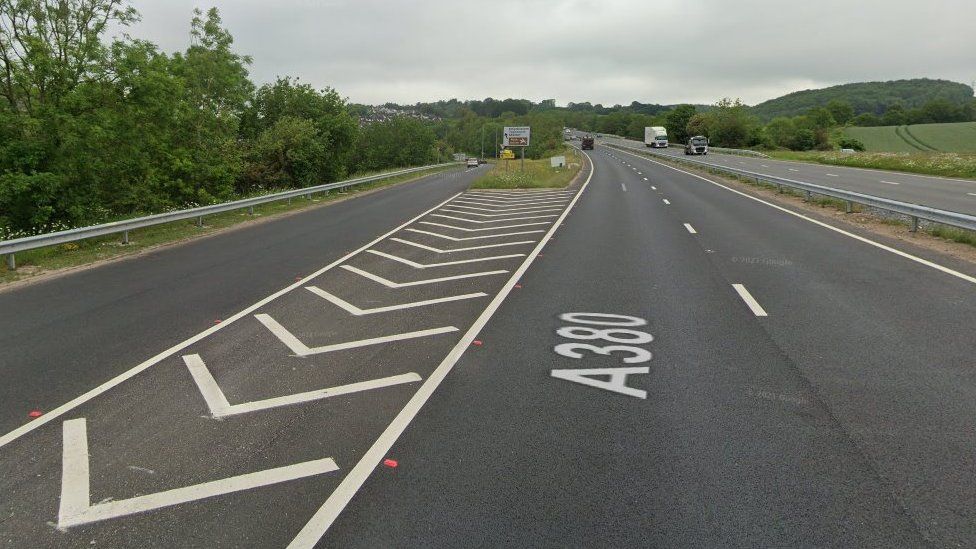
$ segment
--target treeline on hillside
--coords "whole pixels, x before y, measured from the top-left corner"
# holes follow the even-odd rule
[[[0,13],[0,56],[5,71],[0,76],[0,239],[101,222],[118,218],[228,200],[249,194],[334,181],[355,172],[431,162],[439,156],[434,129],[418,121],[401,117],[361,128],[335,89],[318,90],[289,77],[257,88],[248,78],[249,57],[234,51],[232,35],[223,27],[217,10],[195,11],[190,24],[190,47],[169,55],[150,42],[125,37],[105,42],[106,28],[130,25],[140,17],[124,0],[3,1]]]
[[[883,82],[869,82],[845,84],[820,89],[799,91],[760,103],[752,107],[753,114],[765,122],[779,116],[791,117],[806,113],[809,109],[824,106],[835,100],[847,102],[853,109],[856,116],[865,113],[880,116],[893,105],[900,105],[905,109],[913,109],[937,101],[944,101],[956,106],[963,106],[973,101],[973,89],[968,85],[944,80],[926,79],[911,79]]]

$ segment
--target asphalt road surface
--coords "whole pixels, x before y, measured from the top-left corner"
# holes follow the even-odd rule
[[[697,161],[749,171],[755,173],[800,181],[840,189],[956,212],[976,215],[976,180],[946,178],[888,171],[853,168],[716,153],[712,151],[706,156],[691,156]],[[642,142],[613,138],[602,138],[598,142],[675,156],[684,157],[683,146],[675,146],[665,149],[647,149]]]
[[[477,171],[431,177],[350,201],[0,294],[4,338],[2,374],[22,387],[5,387],[0,444],[0,542],[13,547],[210,547],[701,546],[959,547],[976,540],[976,375],[973,371],[976,273],[927,254],[849,232],[653,161],[597,145],[587,177],[565,191],[464,191]],[[26,406],[46,406],[47,415],[26,424]]]

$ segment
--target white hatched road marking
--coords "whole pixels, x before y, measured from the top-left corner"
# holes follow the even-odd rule
[[[367,309],[360,308],[330,293],[315,286],[307,286],[306,289],[324,299],[345,310],[349,313],[355,316],[383,313],[406,309],[413,308],[482,297],[486,297],[488,294],[481,292],[472,293],[394,305]]]
[[[506,233],[465,237],[454,237],[430,231],[427,231],[419,229],[407,228],[406,231],[422,234],[425,234],[457,242],[511,236],[515,236],[529,234],[542,233],[546,231],[544,229],[521,231]]]
[[[468,210],[492,212],[500,212],[504,215],[509,215],[525,213],[535,213],[538,211],[561,211],[563,208],[544,205],[523,207],[511,208],[483,208],[458,204],[456,203],[451,203],[448,207],[455,208],[462,208]],[[532,212],[523,211],[526,210],[536,210]]]
[[[519,245],[532,244],[536,241],[524,241],[475,246],[446,250],[398,238],[392,238],[389,240],[442,254],[447,253],[461,252],[500,247]]]
[[[309,356],[397,341],[425,337],[459,331],[456,327],[450,326],[360,340],[316,347],[308,347],[289,331],[268,314],[255,314],[255,318],[259,321],[297,356]]]
[[[438,217],[455,220],[481,224],[505,222],[510,221],[516,221],[549,217],[554,217],[552,216],[533,216],[521,218],[517,218],[493,220],[475,220],[440,214],[431,214],[432,217]],[[552,222],[544,222],[550,224]]]
[[[766,312],[746,288],[744,285],[736,283],[731,285],[754,314],[756,317],[764,317],[768,316]]]
[[[519,212],[496,214],[485,214],[467,211],[449,209],[445,207],[440,209],[439,211],[454,213],[458,213],[483,217],[501,217],[513,215],[521,215],[533,213],[538,213],[554,211],[561,211],[561,208],[554,209],[550,209],[528,212]],[[558,217],[558,214],[549,214],[536,216],[534,218],[554,217]],[[526,218],[517,218],[520,219],[528,219]]]
[[[471,259],[429,264],[423,264],[391,254],[375,250],[367,250],[367,252],[388,259],[399,262],[417,269],[423,269],[440,267],[487,261],[520,257],[523,257],[527,254],[511,254],[499,256],[487,257]]]
[[[414,372],[312,391],[232,405],[228,402],[224,393],[199,355],[195,354],[182,357],[213,417],[219,418],[319,400],[331,397],[393,386],[402,384],[422,381],[421,377]]]
[[[419,224],[429,225],[453,229],[468,232],[486,231],[516,228],[529,226],[548,225],[552,222],[537,222],[502,226],[479,228],[467,228],[433,222],[421,221]]]
[[[510,271],[504,270],[499,270],[466,274],[430,279],[401,283],[394,282],[387,279],[350,265],[342,265],[341,268],[359,275],[390,288],[394,289],[431,284],[442,282],[508,273]]]
[[[90,468],[88,448],[86,418],[78,418],[63,422],[63,443],[62,486],[58,517],[58,528],[65,528],[149,511],[179,504],[336,471],[340,469],[332,458],[325,458],[256,472],[141,496],[91,505],[90,498]]]
[[[459,203],[481,205],[497,207],[512,207],[534,205],[543,205],[550,206],[556,204],[563,204],[568,202],[568,199],[563,198],[559,198],[539,200],[524,200],[505,202],[483,199],[459,199],[453,200],[452,204],[461,204]]]

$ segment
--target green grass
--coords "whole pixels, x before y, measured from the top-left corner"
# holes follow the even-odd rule
[[[800,161],[823,164],[904,172],[955,178],[965,178],[976,179],[976,153],[949,153],[921,152],[917,150],[913,153],[903,153],[867,152],[850,154],[838,152],[799,151],[768,151],[769,156],[776,159]]]
[[[549,156],[538,160],[526,159],[524,173],[521,169],[521,160],[511,160],[506,167],[506,161],[500,160],[493,164],[489,171],[483,176],[475,181],[471,188],[482,189],[519,189],[542,188],[562,188],[567,186],[580,170],[580,158],[574,149],[567,148],[564,152],[568,166],[563,168],[552,168]]]
[[[130,231],[128,244],[121,244],[121,234],[95,238],[16,253],[17,270],[9,271],[4,260],[0,266],[0,284],[31,277],[42,273],[60,269],[85,265],[108,259],[129,255],[153,247],[206,235],[256,219],[265,218],[307,208],[373,189],[413,180],[454,167],[445,167],[417,173],[407,174],[351,187],[343,194],[336,192],[314,194],[311,201],[301,198],[294,198],[290,204],[285,200],[254,206],[255,215],[251,216],[246,209],[226,212],[204,217],[204,227],[198,227],[194,220],[179,221]]]
[[[901,152],[905,153],[936,152],[976,153],[976,122],[961,122],[959,123],[924,124],[903,126],[861,127],[844,128],[844,133],[861,141],[868,152]]]

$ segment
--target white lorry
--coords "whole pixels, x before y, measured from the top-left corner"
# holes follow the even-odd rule
[[[668,146],[667,130],[663,127],[645,127],[644,140],[645,146],[655,148],[667,148]]]

